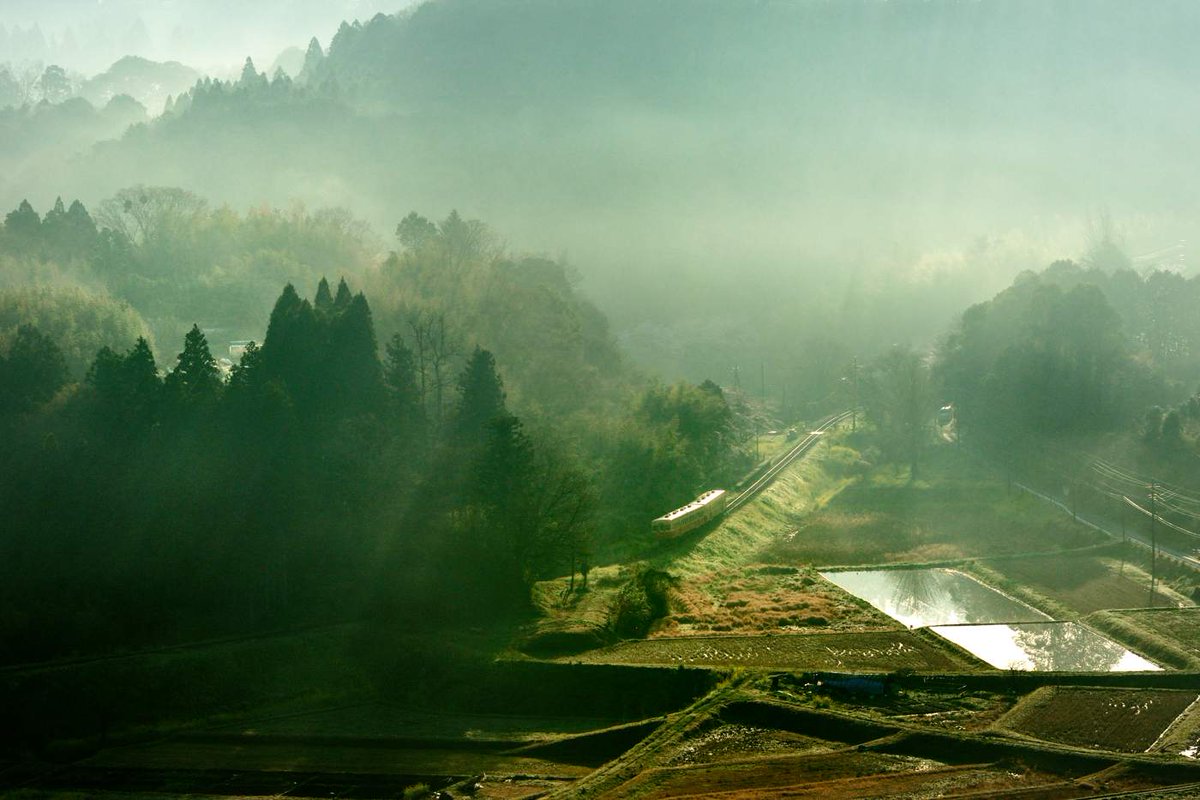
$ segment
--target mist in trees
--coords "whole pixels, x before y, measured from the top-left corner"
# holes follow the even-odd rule
[[[1145,12],[1113,0],[1088,8],[1071,3],[809,3],[764,5],[489,3],[476,0],[437,0],[401,10],[354,7],[360,19],[331,20],[313,8],[289,9],[286,30],[306,19],[314,26],[290,36],[288,60],[249,46],[176,91],[164,107],[140,94],[121,75],[149,73],[151,64],[125,64],[86,99],[95,106],[123,87],[159,120],[127,128],[53,145],[61,132],[81,126],[66,102],[14,113],[11,141],[51,148],[44,159],[24,148],[0,184],[0,206],[13,207],[26,197],[40,210],[65,190],[93,208],[128,185],[179,186],[233,208],[341,205],[385,234],[397,227],[396,209],[460,210],[464,219],[481,217],[537,252],[568,252],[592,301],[605,310],[630,358],[667,378],[697,381],[766,359],[771,397],[805,391],[789,374],[789,342],[833,338],[866,357],[900,341],[929,342],[967,305],[987,299],[1019,271],[1063,256],[1104,258],[1085,220],[1105,208],[1128,228],[1131,259],[1194,236],[1190,197],[1162,187],[1188,185],[1190,105],[1179,101],[1195,78],[1179,35],[1195,23],[1195,8],[1172,2]],[[278,3],[235,14],[239,32],[279,14]],[[1123,69],[1092,41],[1125,41]],[[1078,155],[1087,151],[1120,154],[1100,169]],[[1066,113],[1061,97],[1079,98],[1080,113]],[[275,275],[272,281],[312,281],[313,275]],[[1156,120],[1136,131],[1114,120]],[[183,3],[173,12],[188,18],[197,10]],[[173,56],[189,63],[185,42]]]

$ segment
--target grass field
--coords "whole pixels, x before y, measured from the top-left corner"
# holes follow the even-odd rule
[[[1048,741],[1083,747],[1128,752],[1141,752],[1150,747],[1176,718],[1197,699],[1197,692],[1167,690],[1046,687],[1032,693],[999,721],[995,727]]]
[[[664,638],[628,642],[576,656],[570,659],[587,663],[636,664],[730,668],[735,667],[771,668],[797,670],[857,670],[885,672],[906,668],[918,671],[967,671],[978,667],[949,646],[943,646],[908,630],[862,633],[784,634],[773,636],[727,636]]]
[[[1090,623],[1118,640],[1131,645],[1162,662],[1178,668],[1200,670],[1200,607],[1169,609],[1128,609],[1096,612],[1087,619]]]
[[[1117,559],[1085,554],[1067,554],[1016,559],[1006,559],[992,562],[988,565],[1009,579],[1023,584],[1082,615],[1105,609],[1139,608],[1150,604],[1149,577],[1141,569],[1127,564],[1123,566]],[[1155,602],[1158,606],[1174,607],[1189,602],[1172,591],[1156,591]]]
[[[1008,492],[1004,480],[970,456],[949,445],[932,449],[918,481],[910,483],[908,469],[882,465],[840,493],[829,505],[803,520],[792,532],[769,543],[758,556],[765,562],[790,564],[847,565],[939,561],[1076,548],[1107,540],[1022,492]]]

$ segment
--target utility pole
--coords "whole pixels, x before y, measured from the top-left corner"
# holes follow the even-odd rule
[[[1152,481],[1150,487],[1151,533],[1152,557],[1152,569],[1150,591],[1150,607],[1155,607],[1156,570],[1157,566],[1156,531],[1156,499],[1157,489],[1156,482]]]
[[[765,361],[761,363],[761,394],[765,410],[767,398],[765,385]]]
[[[1123,571],[1128,549],[1127,542],[1126,517],[1127,513],[1127,498],[1122,496],[1120,502],[1120,516],[1122,535],[1122,551],[1120,571],[1119,574],[1123,576]]]
[[[857,412],[859,404],[859,366],[857,356],[853,356],[851,364],[851,378],[853,395],[852,402],[852,432],[855,432],[857,427]]]

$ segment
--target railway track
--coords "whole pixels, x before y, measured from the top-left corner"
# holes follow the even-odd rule
[[[821,439],[823,435],[851,416],[853,412],[848,410],[824,418],[790,450],[728,504],[726,515],[734,512],[764,489],[785,469],[798,458],[813,448]]]

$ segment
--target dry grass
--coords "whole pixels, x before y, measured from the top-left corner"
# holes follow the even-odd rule
[[[768,566],[756,566],[734,572],[709,575],[681,587],[673,600],[672,613],[657,626],[654,635],[661,636],[719,633],[808,632],[816,630],[884,630],[897,628],[897,622],[865,604],[859,602],[811,570],[794,570],[787,572]]]

